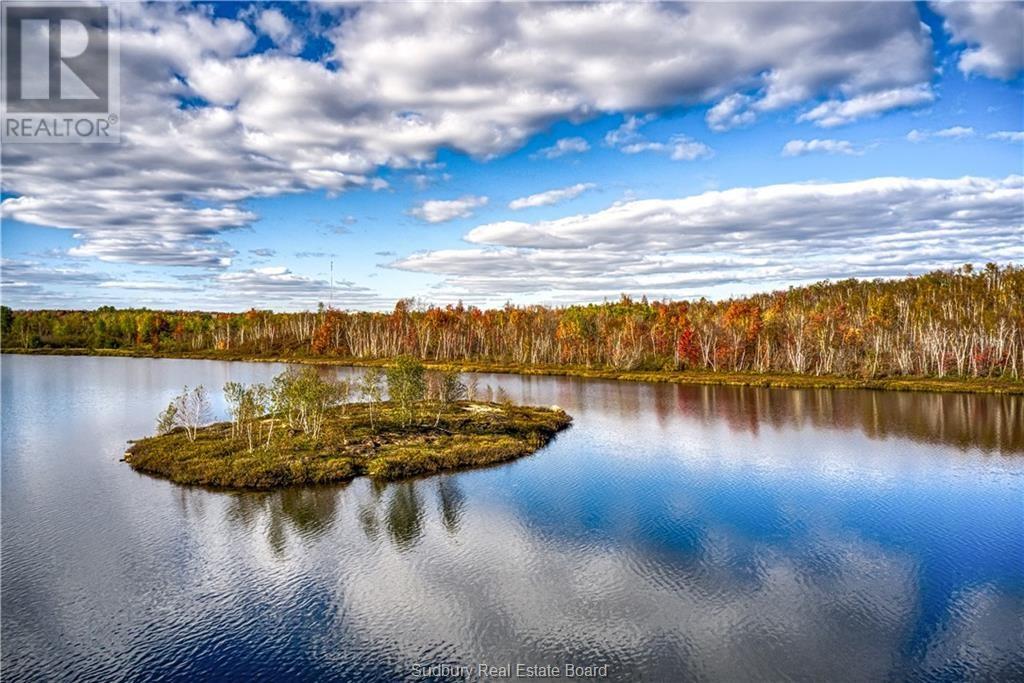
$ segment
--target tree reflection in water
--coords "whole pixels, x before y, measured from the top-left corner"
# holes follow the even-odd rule
[[[985,452],[1016,453],[1024,451],[1024,396],[1008,395],[997,400],[982,394],[815,389],[783,389],[748,387],[677,385],[652,387],[639,385],[634,392],[654,391],[653,403],[659,423],[663,426],[679,415],[697,419],[706,424],[725,422],[732,431],[757,434],[760,428],[808,427],[849,431],[856,430],[875,440],[899,437],[922,443],[951,444],[962,450],[976,448]],[[640,399],[639,395],[630,397],[627,386],[618,386],[608,400],[623,411]]]
[[[290,488],[272,492],[247,492],[230,494],[230,502],[227,509],[228,523],[239,525],[248,531],[255,529],[259,524],[265,524],[267,540],[275,554],[282,555],[286,552],[289,532],[304,542],[312,542],[329,532],[335,522],[340,494],[349,483],[325,487]]]
[[[436,494],[440,522],[450,534],[456,534],[459,528],[464,502],[464,495],[455,478],[449,475],[389,483],[371,482],[368,493],[358,509],[357,515],[360,526],[370,541],[379,540],[383,528],[397,550],[403,551],[410,549],[420,541],[425,530],[426,508],[423,498],[433,490]]]
[[[423,533],[423,507],[415,482],[410,481],[392,483],[390,496],[387,508],[386,518],[387,532],[398,550],[408,550],[418,543]]]
[[[465,497],[456,480],[449,476],[442,476],[437,479],[437,492],[442,522],[450,534],[454,535],[458,533]]]
[[[416,546],[424,535],[428,522],[428,510],[434,507],[431,497],[436,498],[437,521],[452,536],[459,531],[465,497],[455,477],[443,476],[387,483],[368,480],[350,490],[351,483],[328,487],[292,488],[269,492],[247,492],[225,493],[227,503],[223,515],[228,526],[237,527],[240,534],[264,533],[274,555],[284,557],[290,539],[310,544],[328,533],[338,524],[342,497],[349,493],[348,499],[358,501],[353,509],[358,527],[372,543],[386,537],[398,551],[406,551]],[[204,488],[180,487],[179,504],[182,510],[202,525],[207,512],[201,502],[206,499]]]

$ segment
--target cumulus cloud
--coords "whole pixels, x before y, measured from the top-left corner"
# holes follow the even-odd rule
[[[560,189],[555,189],[515,199],[508,204],[509,208],[515,210],[534,207],[554,205],[574,198],[595,187],[594,183],[580,183]]]
[[[221,273],[214,278],[212,287],[206,292],[208,302],[220,308],[237,308],[239,303],[258,301],[260,307],[271,306],[282,309],[312,309],[319,303],[331,301],[338,308],[375,308],[386,302],[372,290],[345,280],[337,280],[332,284],[326,279],[299,274],[283,266],[269,266]]]
[[[581,137],[571,137],[557,140],[554,145],[540,149],[535,153],[534,158],[554,159],[569,154],[583,153],[590,150],[590,144]]]
[[[147,305],[155,308],[180,309],[182,292],[188,292],[188,306],[200,310],[245,310],[254,306],[286,310],[312,310],[321,302],[331,301],[338,308],[369,309],[387,308],[394,304],[392,299],[382,297],[373,290],[344,279],[335,280],[333,288],[327,279],[298,274],[283,266],[258,267],[246,270],[221,272],[212,277],[196,273],[168,278],[130,278],[92,270],[79,261],[67,266],[55,267],[36,260],[0,259],[0,285],[5,305],[17,307],[85,308],[106,305]]]
[[[711,157],[713,154],[713,150],[705,144],[682,135],[672,138],[668,145],[668,150],[670,158],[675,161],[687,161]]]
[[[973,127],[957,126],[947,128],[935,131],[930,131],[914,129],[909,132],[906,137],[909,142],[922,142],[930,138],[961,139],[975,136],[975,131]]]
[[[826,94],[830,98],[799,118],[824,127],[830,127],[877,115],[889,110],[926,104],[935,98],[930,86],[931,42],[929,31],[909,5],[888,12],[875,8],[865,14],[846,12],[844,20],[831,15],[827,7],[840,8],[842,4],[823,3],[819,6],[803,4],[807,11],[804,20],[817,20],[821,37],[838,30],[842,23],[848,31],[864,31],[854,38],[852,33],[842,40],[846,48],[830,50],[805,44],[791,44],[777,48],[794,50],[787,56],[794,61],[785,68],[774,67],[762,72],[759,78],[747,78],[746,88],[740,88],[720,99],[706,114],[706,121],[711,130],[722,131],[752,123],[761,114],[793,106]],[[848,47],[857,52],[858,68],[841,57]],[[792,25],[798,34],[806,27],[798,21]],[[774,12],[777,7],[767,3],[760,6]],[[886,29],[881,27],[880,22],[894,22]]]
[[[223,234],[251,224],[257,216],[242,206],[246,200],[289,193],[387,187],[377,175],[380,168],[412,169],[431,163],[439,149],[448,148],[481,158],[507,153],[559,119],[578,121],[606,112],[646,111],[681,105],[715,104],[743,92],[751,113],[775,110],[828,95],[842,111],[823,120],[849,119],[890,106],[888,101],[866,109],[855,104],[928,82],[931,41],[912,4],[875,2],[852,11],[838,4],[469,4],[376,3],[355,10],[325,13],[334,24],[315,28],[330,49],[320,62],[294,57],[311,26],[299,26],[273,8],[232,18],[218,17],[207,7],[125,3],[114,5],[121,16],[122,143],[118,145],[6,145],[3,151],[4,217],[70,230],[78,242],[75,254],[122,262],[228,268],[233,254]],[[697,154],[697,147],[676,145],[669,153],[683,160]],[[263,34],[277,45],[274,51],[253,53]],[[736,122],[753,119],[738,110]]]
[[[255,22],[257,28],[266,35],[281,49],[291,54],[297,54],[303,49],[304,41],[300,33],[288,18],[279,10],[275,8],[260,11]]]
[[[120,303],[115,290],[175,292],[179,294],[184,291],[199,291],[196,287],[171,280],[129,280],[113,275],[88,269],[82,262],[71,261],[67,266],[55,267],[39,261],[3,258],[0,262],[0,286],[5,304],[14,307],[56,307],[67,308],[88,305],[95,306]]]
[[[673,161],[689,161],[713,156],[713,150],[705,144],[682,135],[672,137],[668,143],[648,141],[640,141],[624,145],[620,148],[623,153],[630,154],[636,154],[644,152],[651,152],[666,153]]]
[[[966,75],[975,74],[1002,79],[1013,79],[1024,67],[1024,3],[1017,1],[1003,2],[932,2],[931,7],[945,18],[944,27],[952,35],[952,42],[968,46],[959,55],[958,69]]]
[[[49,267],[37,261],[3,258],[0,262],[0,279],[5,290],[10,287],[23,287],[33,285],[48,285],[53,284],[98,286],[110,280],[109,276],[99,273],[88,271],[80,267]]]
[[[940,130],[935,132],[935,137],[952,138],[964,138],[973,136],[976,133],[972,127],[956,126]]]
[[[159,291],[171,290],[172,291],[199,291],[197,287],[187,285],[180,283],[169,282],[162,280],[110,280],[97,285],[101,288],[108,289],[119,289],[136,290]]]
[[[990,139],[1011,142],[1024,142],[1024,131],[999,131],[991,133],[987,137]]]
[[[928,83],[914,86],[880,91],[852,97],[844,100],[831,99],[800,115],[797,120],[811,122],[818,126],[828,128],[843,125],[862,118],[875,116],[894,109],[913,107],[932,102],[935,97]]]
[[[472,216],[474,209],[484,206],[488,203],[488,197],[482,196],[467,195],[453,200],[429,200],[421,203],[409,211],[410,214],[428,223],[437,223],[449,221],[458,218],[466,218]]]
[[[787,157],[798,156],[810,153],[819,152],[830,154],[859,155],[864,152],[854,147],[848,140],[824,139],[801,140],[797,139],[788,141],[783,147],[782,155]]]
[[[651,114],[641,116],[633,115],[626,116],[622,123],[616,128],[608,132],[604,138],[605,145],[616,147],[620,147],[637,141],[643,139],[638,130],[648,123],[654,120],[655,116]]]
[[[708,110],[705,119],[708,127],[717,132],[722,132],[737,127],[750,124],[756,120],[756,113],[749,108],[753,101],[751,97],[737,93],[724,98]]]
[[[845,276],[897,276],[962,262],[1004,261],[1024,259],[1024,176],[1011,176],[1004,179],[971,178],[947,179],[878,178],[844,183],[783,184],[708,192],[677,199],[646,199],[618,203],[601,211],[541,222],[505,222],[476,226],[464,238],[479,247],[418,253],[394,262],[392,268],[443,275],[449,292],[474,291],[499,297],[511,292],[553,296],[567,292],[594,300],[620,292],[676,294],[696,291],[728,291],[740,283],[752,287]]]
[[[668,142],[650,141],[638,130],[655,119],[653,113],[643,116],[627,116],[621,125],[606,134],[604,140],[606,145],[615,147],[625,154],[637,154],[645,152],[666,153],[674,161],[689,161],[713,156],[713,150],[705,144],[682,134],[672,136]]]

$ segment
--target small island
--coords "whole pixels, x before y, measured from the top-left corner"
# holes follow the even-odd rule
[[[312,367],[284,372],[270,386],[229,383],[223,388],[232,420],[209,424],[210,404],[204,388],[187,389],[174,399],[158,420],[158,435],[131,442],[124,459],[137,471],[165,477],[177,483],[241,489],[263,489],[344,481],[365,475],[382,481],[504,462],[534,453],[571,424],[572,418],[558,407],[515,406],[500,389],[496,400],[477,400],[481,393],[472,379],[468,388],[455,373],[427,373],[420,362],[404,357],[388,370],[368,369],[357,382],[326,380]],[[492,398],[489,386],[483,398]]]

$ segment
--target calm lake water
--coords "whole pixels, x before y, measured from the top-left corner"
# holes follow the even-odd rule
[[[607,664],[610,678],[625,680],[1024,680],[1024,400],[1018,397],[677,386],[481,374],[481,386],[503,387],[517,402],[562,405],[576,418],[573,427],[536,455],[502,466],[376,487],[364,479],[333,487],[241,494],[184,487],[136,473],[120,460],[128,439],[152,433],[156,414],[184,384],[204,384],[218,395],[225,381],[267,381],[282,365],[198,361],[4,356],[2,362],[2,667],[4,680],[253,680],[403,680],[427,664]]]

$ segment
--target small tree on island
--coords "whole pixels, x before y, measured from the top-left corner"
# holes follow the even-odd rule
[[[496,393],[496,402],[505,406],[511,406],[515,404],[511,397],[508,393],[504,388],[499,386]]]
[[[424,399],[426,389],[425,368],[421,362],[409,356],[400,356],[394,366],[388,368],[386,372],[389,399],[397,405],[402,421],[402,427],[408,426],[414,418],[415,405]]]
[[[183,428],[190,442],[195,442],[198,428],[211,420],[212,411],[206,390],[201,384],[190,391],[186,384],[182,393],[175,397],[158,417],[157,428],[158,434],[165,434],[177,428]]]
[[[376,431],[375,418],[375,411],[377,407],[383,400],[384,388],[383,389],[384,374],[382,370],[378,368],[368,368],[363,373],[358,383],[358,391],[360,395],[368,405],[371,427],[371,431]]]
[[[261,418],[267,413],[270,403],[270,392],[264,384],[257,384],[249,386],[234,382],[227,382],[223,389],[226,402],[232,419],[231,436],[235,438],[244,434],[247,438],[249,452],[254,451],[253,425],[258,426],[257,439],[262,438],[262,429]],[[273,427],[273,422],[271,421],[267,442],[268,446]]]
[[[343,389],[340,383],[323,379],[314,367],[306,367],[301,370],[289,369],[274,378],[270,392],[271,404],[275,412],[283,415],[291,429],[304,432],[315,441],[320,437],[327,409],[347,398],[349,392],[347,385]]]
[[[436,397],[438,404],[438,408],[435,420],[434,427],[438,426],[442,412],[455,402],[466,399],[467,395],[467,386],[462,382],[458,372],[450,371],[446,371],[439,373],[436,377]]]

